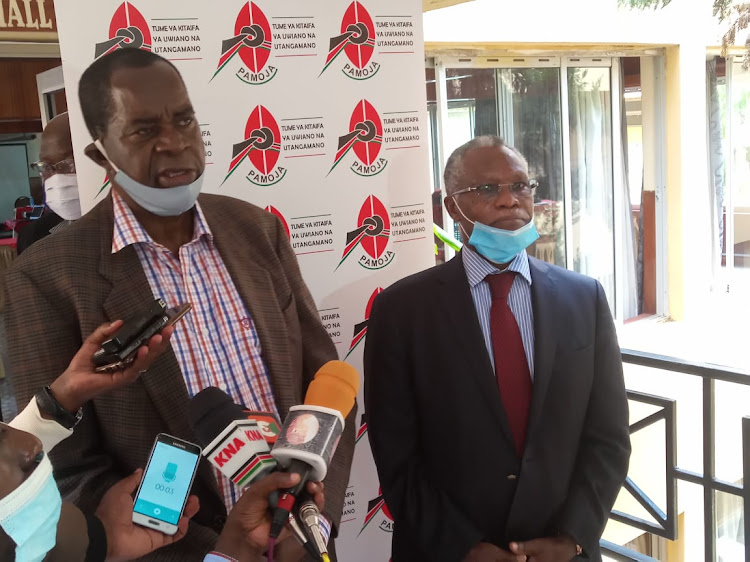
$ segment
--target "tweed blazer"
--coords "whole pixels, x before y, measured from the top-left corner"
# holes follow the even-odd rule
[[[102,323],[128,317],[153,298],[151,289],[133,246],[112,255],[113,213],[111,196],[107,198],[68,228],[35,244],[21,256],[7,274],[7,335],[13,385],[19,405],[24,406],[42,386],[47,385],[63,372],[86,336]],[[308,385],[319,367],[337,356],[334,346],[321,323],[313,299],[301,276],[299,267],[282,225],[276,217],[249,203],[223,196],[203,194],[198,198],[219,252],[255,324],[282,420],[291,406],[302,403]],[[189,395],[178,363],[171,348],[134,384],[99,397],[84,406],[83,418],[73,435],[50,453],[61,494],[85,510],[93,511],[105,491],[120,478],[145,465],[156,434],[162,432],[196,442],[187,414]],[[202,504],[185,539],[151,555],[158,560],[200,560],[212,547],[227,515],[211,465],[202,459],[193,489]],[[340,520],[354,447],[353,421],[356,411],[352,411],[326,479],[326,514],[337,528]]]

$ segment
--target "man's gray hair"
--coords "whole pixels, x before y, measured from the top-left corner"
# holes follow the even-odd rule
[[[528,164],[524,156],[515,148],[506,144],[503,138],[495,135],[483,135],[474,138],[454,150],[446,162],[444,173],[444,181],[446,192],[448,195],[462,187],[470,187],[460,185],[461,179],[464,172],[464,158],[467,153],[474,149],[486,147],[496,147],[500,148],[507,147],[515,153],[521,160],[528,170]]]

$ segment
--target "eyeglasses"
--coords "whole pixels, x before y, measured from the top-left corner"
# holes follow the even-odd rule
[[[510,184],[485,184],[471,187],[454,192],[451,196],[454,196],[465,193],[475,193],[484,200],[491,200],[498,196],[503,187],[507,187],[512,195],[521,198],[527,198],[532,196],[539,185],[538,181],[532,179],[527,182],[517,182]]]
[[[30,165],[31,169],[37,172],[44,179],[46,179],[57,173],[63,174],[74,173],[76,172],[75,162],[72,158],[63,160],[55,164],[51,164],[41,161],[34,162]]]

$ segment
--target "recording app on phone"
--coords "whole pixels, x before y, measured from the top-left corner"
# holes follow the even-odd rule
[[[191,487],[196,467],[200,457],[200,451],[186,449],[182,443],[171,443],[160,436],[155,444],[147,469],[142,481],[134,506],[134,517],[138,514],[146,518],[155,519],[166,523],[170,526],[176,526],[178,522]]]

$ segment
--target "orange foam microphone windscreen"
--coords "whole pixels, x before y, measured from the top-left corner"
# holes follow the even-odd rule
[[[338,410],[345,419],[353,408],[359,389],[360,376],[356,369],[343,361],[333,360],[326,363],[318,370],[308,388],[305,398],[305,405],[314,405]]]

